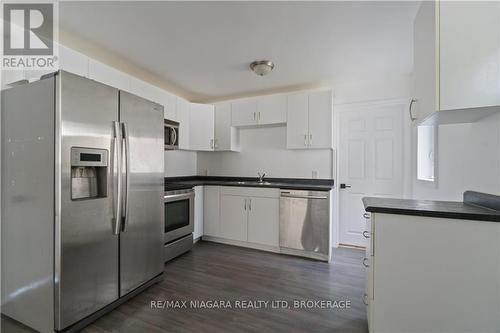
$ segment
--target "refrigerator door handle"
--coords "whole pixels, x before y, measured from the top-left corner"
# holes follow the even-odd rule
[[[129,135],[127,123],[122,123],[123,137],[125,160],[125,187],[123,204],[122,221],[123,221],[122,232],[126,232],[128,225],[129,202],[130,180],[130,156],[129,139]]]
[[[121,199],[122,192],[121,173],[121,164],[122,160],[121,151],[121,136],[120,123],[114,120],[113,124],[114,128],[113,147],[113,161],[116,159],[117,176],[115,176],[114,165],[112,169],[113,177],[113,234],[117,236],[120,232],[121,210],[122,197]],[[115,178],[117,186],[116,193],[114,190]]]

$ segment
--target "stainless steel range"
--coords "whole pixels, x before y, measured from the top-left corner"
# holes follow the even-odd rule
[[[194,218],[194,203],[195,193],[193,188],[167,191],[166,190],[164,198],[164,260],[167,261],[172,259],[183,253],[188,251],[192,248],[193,244]]]

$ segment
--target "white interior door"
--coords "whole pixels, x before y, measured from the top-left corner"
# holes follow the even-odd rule
[[[339,239],[340,244],[366,246],[366,240],[362,234],[366,225],[363,217],[364,209],[362,202],[363,196],[399,197],[403,195],[402,149],[403,133],[402,114],[406,104],[391,102],[383,103],[379,102],[336,107],[339,117]]]

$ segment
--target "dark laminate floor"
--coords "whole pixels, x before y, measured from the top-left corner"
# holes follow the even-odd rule
[[[329,264],[287,256],[207,242],[198,242],[192,251],[168,263],[165,267],[165,280],[149,289],[98,320],[82,331],[86,333],[185,332],[354,332],[367,332],[366,311],[362,301],[364,286],[364,272],[361,262],[363,251],[350,249],[335,249],[333,263]],[[291,302],[298,299],[307,300],[351,300],[351,309],[345,309],[189,309],[152,309],[150,303],[156,300],[217,300],[229,300],[234,307],[236,300],[285,300]],[[7,319],[2,318],[2,332],[32,332],[16,325]]]

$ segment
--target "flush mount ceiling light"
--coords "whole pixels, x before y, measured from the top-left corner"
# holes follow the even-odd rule
[[[275,64],[271,61],[265,60],[261,60],[263,61],[255,61],[250,64],[250,67],[257,75],[262,76],[269,74],[273,69]]]

